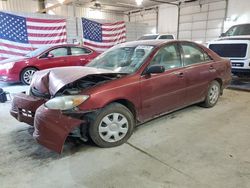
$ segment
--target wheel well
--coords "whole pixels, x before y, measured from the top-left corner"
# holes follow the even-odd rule
[[[132,113],[134,116],[136,121],[136,115],[137,113],[135,107],[133,103],[125,99],[120,99],[118,100],[113,101],[110,103],[114,103],[113,102],[119,103],[123,105],[129,109]]]
[[[220,89],[222,91],[220,91],[222,95],[223,91],[222,84],[223,84],[222,80],[220,78],[216,78],[215,81],[217,81],[220,85]]]
[[[21,80],[22,73],[25,69],[29,68],[33,68],[37,70],[39,70],[37,67],[33,66],[29,66],[24,68],[20,71],[19,79]]]

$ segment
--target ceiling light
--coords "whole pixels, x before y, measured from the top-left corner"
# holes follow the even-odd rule
[[[141,6],[143,1],[144,0],[135,0],[136,4],[139,6]]]

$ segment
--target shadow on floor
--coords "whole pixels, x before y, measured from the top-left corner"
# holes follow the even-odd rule
[[[233,75],[231,83],[228,88],[231,89],[246,91],[250,91],[250,77],[238,78],[240,77],[234,76]]]
[[[18,151],[19,159],[17,160],[20,160],[20,158],[30,158],[38,161],[39,165],[39,166],[51,161],[75,154],[77,152],[87,150],[90,148],[95,147],[91,142],[85,143],[81,142],[76,139],[72,138],[68,138],[65,143],[64,145],[64,149],[61,155],[48,149],[39,144],[33,139],[32,135],[34,130],[33,127],[27,127],[29,128],[25,128],[11,132],[9,136],[12,138],[11,141],[10,145],[12,145],[12,151],[14,152]],[[13,154],[11,151],[10,156],[10,157],[14,155]]]

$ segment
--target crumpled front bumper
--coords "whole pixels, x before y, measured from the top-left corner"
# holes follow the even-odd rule
[[[10,114],[18,120],[18,121],[27,123],[28,124],[33,126],[35,113],[38,107],[42,105],[42,104],[46,102],[44,99],[39,98],[27,95],[23,93],[15,94],[12,102],[12,107],[10,111]]]
[[[46,100],[39,98],[27,95],[23,93],[15,95],[13,100],[12,107],[10,111],[11,115],[21,122],[24,122],[30,125],[34,126],[34,131],[33,136],[37,141],[37,142],[51,150],[61,153],[63,149],[64,142],[71,131],[82,124],[86,124],[85,120],[76,119],[69,116],[64,115],[61,110],[52,110],[45,107],[44,104]]]

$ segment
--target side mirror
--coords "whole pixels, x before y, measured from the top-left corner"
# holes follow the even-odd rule
[[[146,70],[145,74],[156,74],[165,72],[165,67],[160,65],[155,65],[151,66]]]
[[[221,33],[220,37],[225,37],[226,35],[226,33]]]
[[[47,56],[47,58],[53,58],[54,56],[54,55],[49,53]]]

